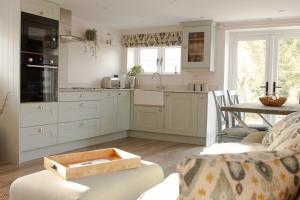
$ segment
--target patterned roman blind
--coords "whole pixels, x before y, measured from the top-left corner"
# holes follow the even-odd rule
[[[127,47],[145,47],[164,46],[181,46],[182,42],[182,32],[160,32],[162,33],[157,33],[139,34],[123,35],[122,38],[122,46]]]

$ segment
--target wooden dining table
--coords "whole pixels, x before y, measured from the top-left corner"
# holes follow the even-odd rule
[[[248,129],[249,133],[256,131],[254,130],[249,128],[247,124],[241,119],[237,113],[255,113],[262,118],[262,119],[268,126],[272,127],[272,125],[263,114],[270,115],[287,115],[294,112],[300,111],[300,104],[287,104],[280,107],[266,106],[263,105],[259,103],[240,103],[242,104],[238,104],[226,106],[221,107],[221,111],[229,112],[231,116],[241,125],[245,128]]]

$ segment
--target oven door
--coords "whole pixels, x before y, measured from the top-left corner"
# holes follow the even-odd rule
[[[45,54],[45,53],[50,54],[57,54],[58,44],[58,21],[38,16],[22,12],[21,35],[21,51],[24,52],[38,53]]]
[[[21,103],[28,102],[57,102],[58,74],[58,69],[57,65],[45,65],[40,57],[36,57],[36,58],[31,55],[30,56],[26,55],[22,55],[21,68]],[[34,59],[30,64],[28,61],[28,57]]]

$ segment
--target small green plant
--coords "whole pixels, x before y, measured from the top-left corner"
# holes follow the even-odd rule
[[[144,71],[141,65],[134,65],[130,70],[128,73],[128,76],[135,76],[144,72]]]
[[[97,35],[97,30],[93,28],[94,29],[87,29],[85,33],[85,52],[89,51],[87,50],[89,49],[91,53],[92,56],[96,58],[97,58],[97,50],[98,46]]]
[[[97,39],[97,30],[95,29],[87,29],[86,32],[86,40],[91,41],[96,41]]]

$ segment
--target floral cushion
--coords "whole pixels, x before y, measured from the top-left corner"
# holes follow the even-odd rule
[[[281,135],[283,131],[289,127],[293,124],[300,119],[300,112],[295,112],[290,114],[280,121],[273,126],[270,130],[265,136],[262,142],[265,145],[269,145]]]
[[[291,149],[296,151],[300,151],[300,118],[296,118],[298,119],[290,126],[281,132],[281,135],[276,138],[269,146],[267,150],[274,150],[278,151],[286,149]]]
[[[256,152],[251,152],[239,154],[205,155],[190,156],[178,164],[180,185],[179,200],[247,200],[286,200],[296,198],[300,183],[300,152],[296,152],[291,150],[277,152],[268,151]]]

